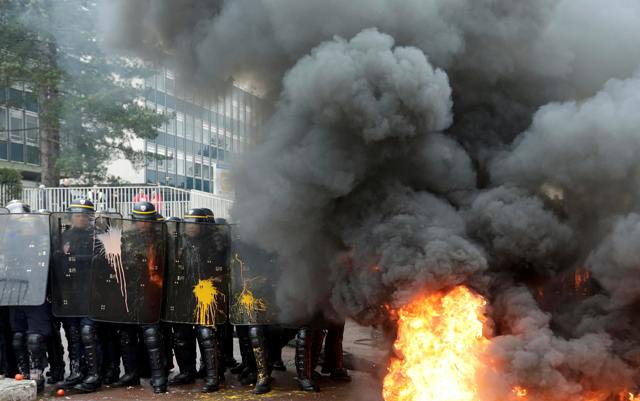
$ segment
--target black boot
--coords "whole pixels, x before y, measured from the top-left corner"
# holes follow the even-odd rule
[[[46,353],[46,342],[45,337],[39,334],[29,334],[27,338],[27,343],[30,359],[30,379],[35,381],[37,386],[37,392],[41,393],[44,389],[45,382],[44,373],[47,364]]]
[[[124,374],[119,380],[112,384],[113,388],[136,386],[140,384],[140,379],[138,373],[137,346],[137,334],[130,328],[124,328],[119,331],[121,354],[125,372]]]
[[[27,347],[27,337],[25,333],[21,332],[13,332],[12,347],[15,355],[17,368],[18,372],[23,375],[25,379],[29,378],[30,369],[29,364],[29,355]]]
[[[249,335],[249,326],[238,326],[239,344],[242,360],[240,367],[244,367],[238,372],[238,379],[242,385],[248,385],[253,384],[257,381],[256,363],[251,344],[251,341]]]
[[[215,330],[210,327],[200,326],[196,328],[199,344],[200,342],[201,352],[205,365],[206,375],[204,381],[204,385],[201,391],[204,393],[214,392],[219,390],[219,353],[217,340]]]
[[[180,373],[172,378],[169,382],[169,385],[180,385],[191,384],[195,382],[196,368],[195,332],[192,326],[184,325],[174,325],[173,342],[173,347]]]
[[[223,326],[222,324],[223,329],[222,333],[222,343],[221,352],[223,357],[225,368],[231,370],[239,365],[237,361],[235,360],[233,352],[233,348],[234,328],[228,320]]]
[[[143,330],[143,336],[149,357],[151,373],[151,378],[150,382],[153,388],[154,394],[167,393],[167,378],[166,365],[163,354],[163,340],[159,325],[157,324],[144,327]]]
[[[103,349],[101,353],[102,359],[102,376],[104,385],[111,385],[116,382],[117,382],[120,376],[120,340],[117,331],[111,324],[100,325],[98,332],[98,337]]]
[[[70,365],[70,374],[59,387],[69,388],[73,387],[81,383],[84,377],[83,368],[82,349],[83,345],[80,333],[80,328],[79,324],[69,323],[64,325],[65,330],[68,343],[68,350]]]
[[[100,388],[102,383],[101,376],[101,370],[99,358],[99,345],[95,325],[83,325],[81,329],[81,337],[84,350],[84,354],[87,372],[86,376],[82,382],[74,387],[77,390],[84,393],[88,393],[93,392]]]
[[[165,375],[168,377],[173,369],[174,368],[173,359],[174,361],[173,340],[173,334],[172,329],[170,324],[166,323],[161,323],[160,326],[162,331],[163,343],[163,353],[165,361]]]
[[[343,348],[342,347],[344,328],[344,323],[329,327],[325,343],[324,353],[325,357],[322,370],[322,373],[330,374],[331,379],[343,381],[350,381],[351,379],[347,370],[344,366]]]
[[[253,354],[256,362],[257,376],[255,387],[253,392],[256,394],[264,394],[271,391],[271,378],[268,363],[268,359],[265,344],[264,326],[252,326],[249,330],[249,334],[251,342]]]
[[[298,330],[296,344],[295,363],[299,386],[302,391],[317,392],[320,390],[313,380],[313,343],[311,330],[307,328],[303,328]]]
[[[54,320],[53,325],[52,335],[46,338],[46,343],[49,366],[49,375],[48,382],[49,384],[62,383],[64,379],[65,368],[64,355],[64,350],[62,342],[60,330],[61,328],[60,322]]]

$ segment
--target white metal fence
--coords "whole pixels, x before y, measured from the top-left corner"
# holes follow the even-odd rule
[[[136,186],[102,187],[67,187],[45,188],[23,188],[22,200],[31,205],[33,210],[44,209],[54,212],[65,211],[69,204],[75,199],[82,197],[90,198],[98,210],[114,210],[125,216],[129,216],[135,203],[144,200],[151,202],[162,215],[166,217],[174,216],[181,217],[192,207],[206,207],[212,209],[216,217],[229,218],[229,209],[234,201],[208,193],[194,190],[189,191],[165,186]]]

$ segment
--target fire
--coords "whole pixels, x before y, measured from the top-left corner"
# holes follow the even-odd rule
[[[399,357],[392,360],[383,384],[383,396],[386,401],[432,401],[445,399],[451,401],[476,401],[480,398],[477,383],[477,374],[482,367],[480,357],[488,345],[488,340],[482,335],[486,319],[484,315],[485,299],[464,286],[459,286],[448,292],[420,297],[408,305],[398,310],[398,334],[394,347]]]
[[[527,397],[528,393],[528,391],[527,389],[520,386],[515,386],[512,391],[517,396],[515,397],[522,398]]]
[[[591,276],[589,271],[585,267],[581,267],[576,269],[574,274],[575,288],[576,292],[588,297],[590,291],[589,284]]]

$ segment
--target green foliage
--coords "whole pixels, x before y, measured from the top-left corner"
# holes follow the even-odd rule
[[[22,177],[19,171],[13,169],[5,168],[0,168],[0,195],[3,199],[3,201],[13,199],[20,199],[22,192]]]
[[[153,72],[136,60],[105,54],[98,40],[97,25],[98,3],[87,0],[0,0],[0,84],[8,85],[13,82],[26,82],[40,97],[40,125],[60,129],[59,157],[55,165],[60,174],[87,181],[102,181],[106,176],[106,167],[109,161],[123,156],[138,165],[144,161],[145,153],[131,148],[135,139],[156,137],[158,127],[167,119],[139,103],[144,90],[138,82]]]

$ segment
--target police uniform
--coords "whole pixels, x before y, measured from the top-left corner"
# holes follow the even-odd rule
[[[38,393],[44,389],[44,377],[43,373],[47,365],[47,338],[52,336],[52,316],[50,303],[46,302],[39,306],[15,306],[9,307],[9,317],[12,334],[12,346],[16,359],[18,371],[26,377],[36,381]],[[12,213],[31,213],[29,205],[18,201],[12,201],[5,207]]]
[[[223,372],[220,368],[220,355],[219,344],[215,327],[199,325],[195,327],[187,324],[173,324],[174,349],[180,370],[180,374],[173,378],[172,383],[177,384],[184,384],[193,383],[196,374],[195,370],[196,360],[195,340],[197,339],[200,349],[204,371],[204,385],[201,392],[213,392],[218,390]],[[213,213],[208,209],[196,208],[188,211],[183,220],[188,223],[213,223]],[[193,249],[206,249],[216,252],[218,247],[206,247],[198,243],[199,239],[191,239],[186,234],[183,242],[187,245],[180,250],[181,257],[188,258]]]
[[[162,332],[159,322],[155,324],[150,324],[142,325],[142,335],[148,355],[151,371],[151,378],[150,382],[155,393],[165,393],[167,390],[167,373],[166,368],[167,364],[164,349]],[[139,365],[136,352],[137,327],[130,325],[122,325],[120,330],[121,350],[123,358],[123,363],[125,367],[125,374],[118,382],[114,383],[113,387],[119,387],[139,384]],[[158,221],[158,215],[153,204],[146,202],[140,202],[135,204],[132,212],[132,219],[142,221]]]

